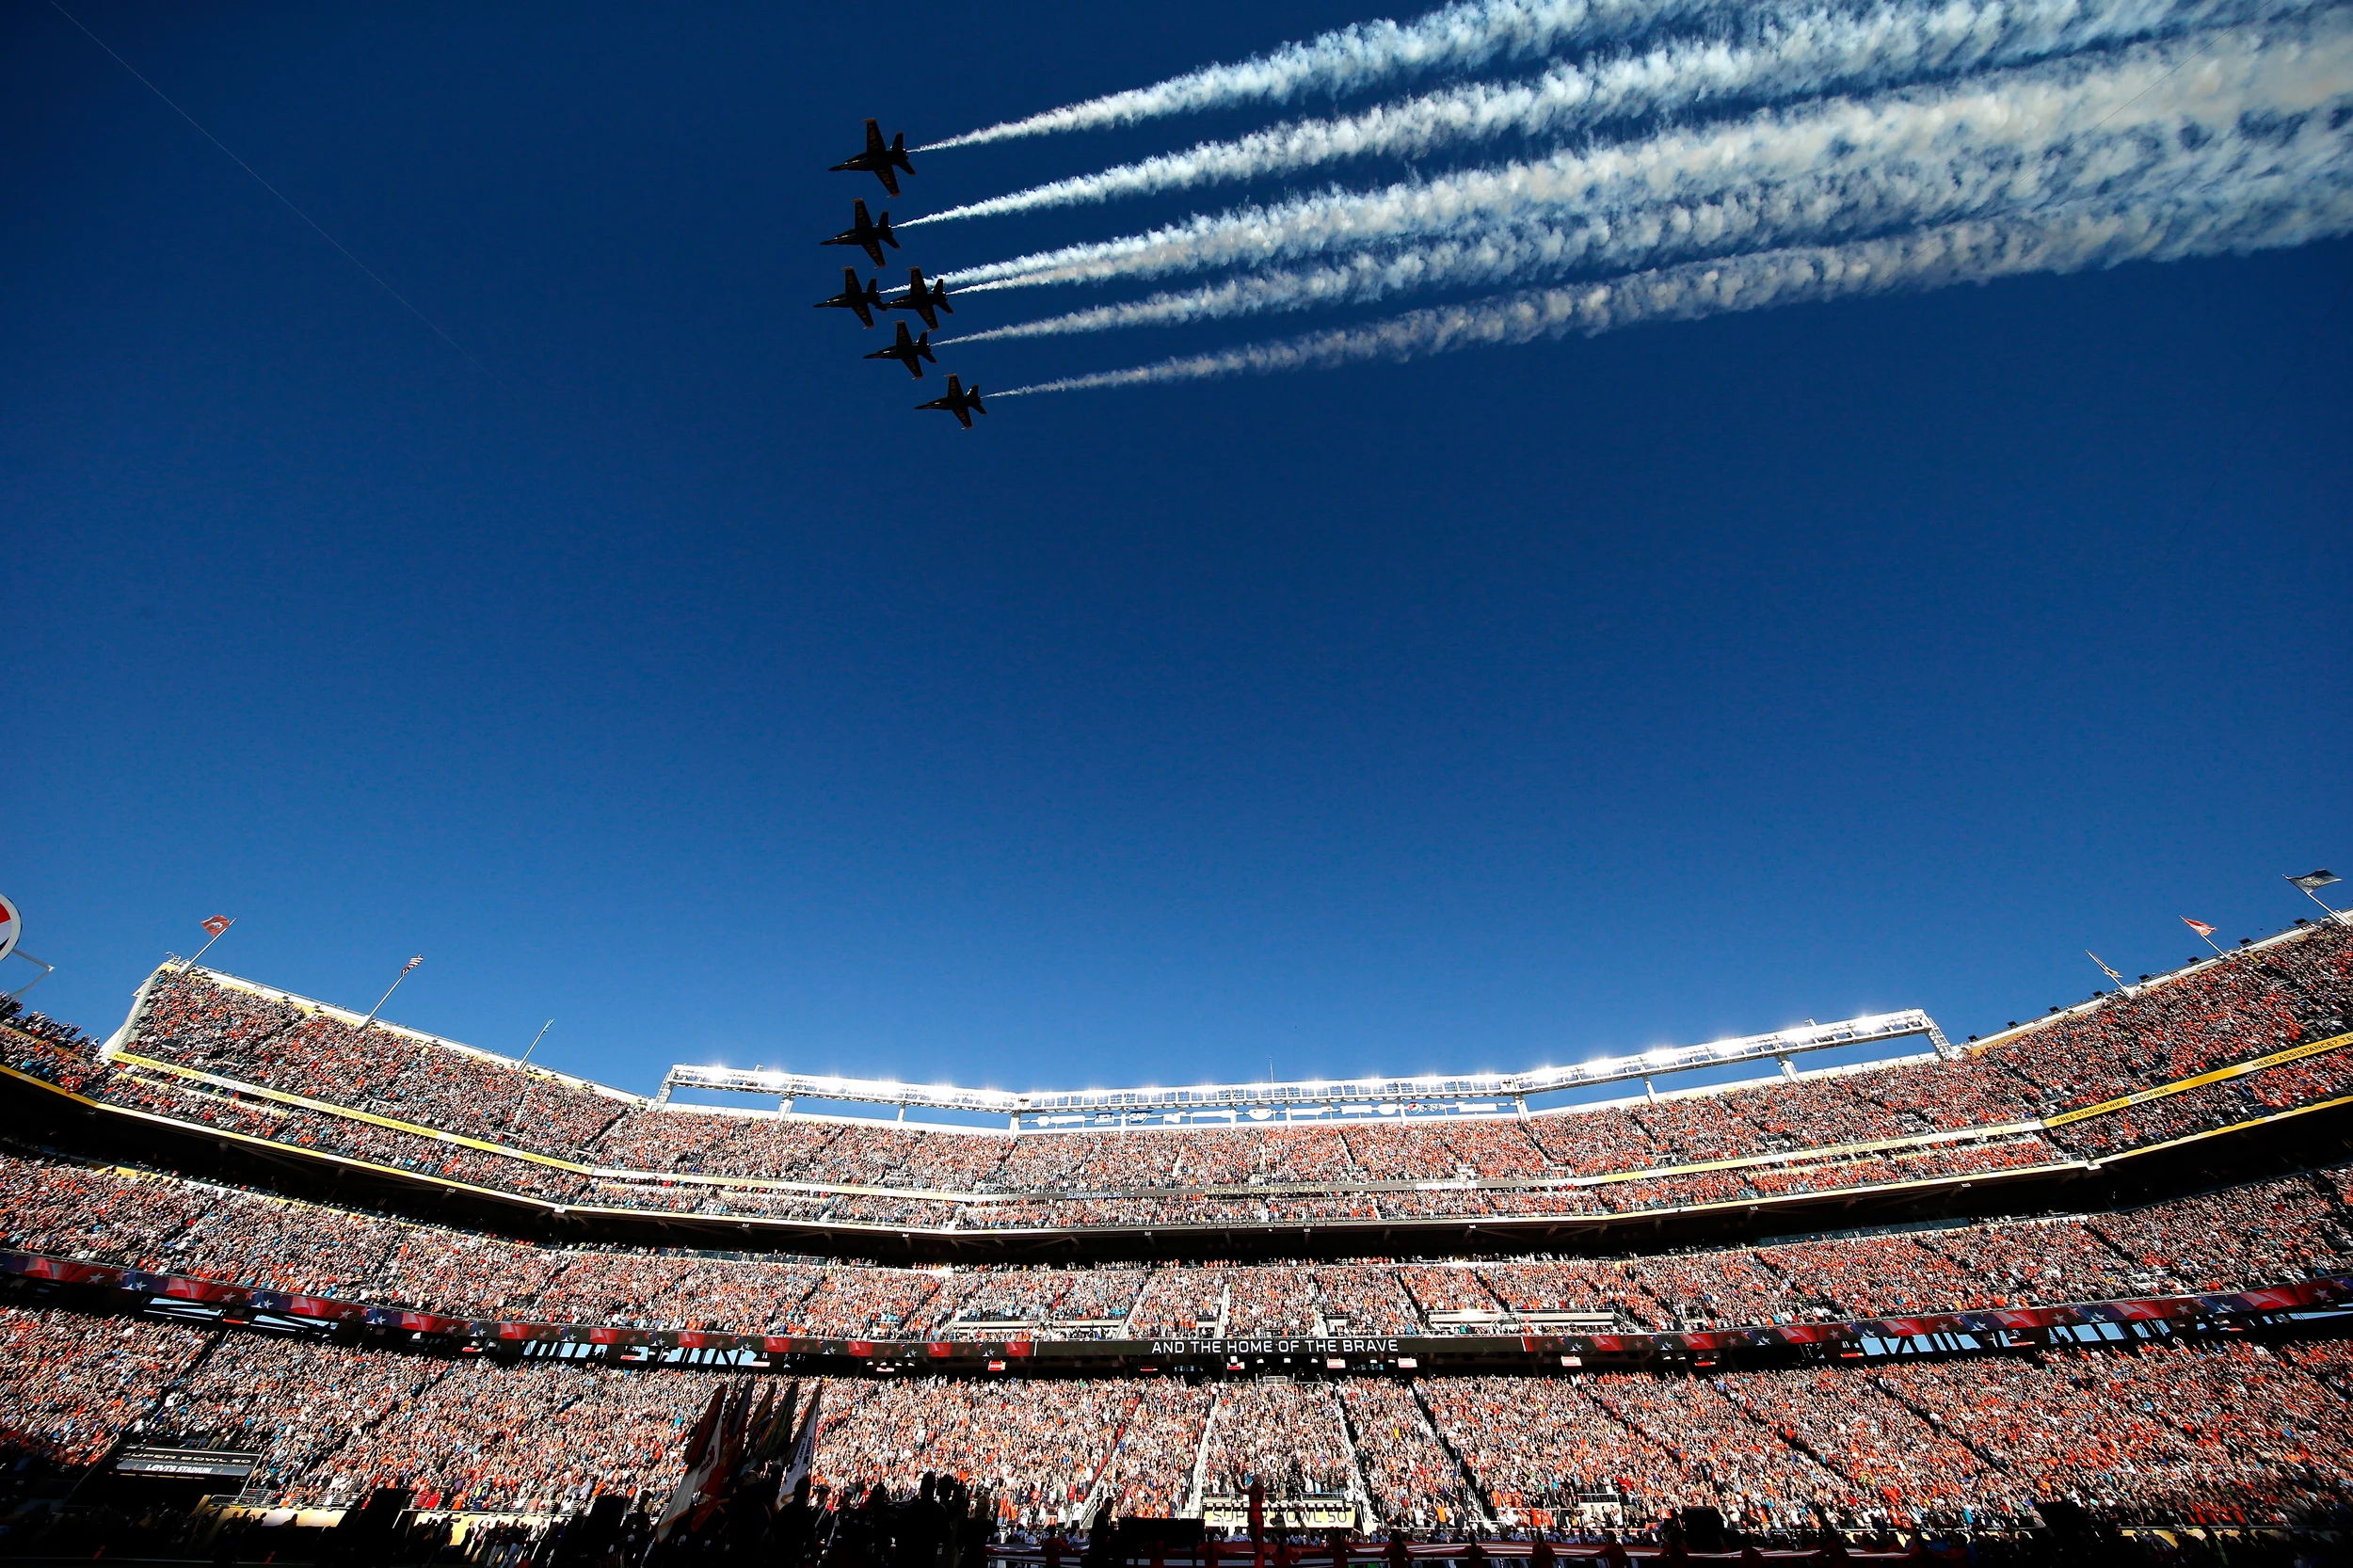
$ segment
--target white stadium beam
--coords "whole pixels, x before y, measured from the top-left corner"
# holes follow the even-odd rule
[[[1111,1117],[1164,1118],[1228,1114],[1264,1121],[1311,1109],[1363,1106],[1391,1113],[1478,1114],[1510,1111],[1522,1099],[1593,1084],[1632,1080],[1738,1062],[1786,1057],[1827,1048],[1920,1036],[1946,1056],[1953,1048],[1934,1021],[1923,1011],[1912,1009],[1684,1047],[1673,1047],[1517,1073],[1440,1075],[1151,1087],[1015,1092],[763,1069],[678,1064],[669,1069],[659,1098],[666,1102],[675,1089],[743,1093],[792,1101],[804,1099],[929,1109],[1046,1122]]]

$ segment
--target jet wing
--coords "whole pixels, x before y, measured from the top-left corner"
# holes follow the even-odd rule
[[[866,150],[870,156],[887,156],[888,146],[880,130],[878,120],[871,118],[865,121]]]

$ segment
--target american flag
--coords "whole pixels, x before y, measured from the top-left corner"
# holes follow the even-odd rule
[[[2185,924],[2201,936],[2210,936],[2216,929],[2210,924],[2186,917],[2182,917]]]

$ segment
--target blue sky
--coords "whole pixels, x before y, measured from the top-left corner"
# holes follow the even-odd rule
[[[968,436],[935,415],[852,321],[807,307],[838,280],[840,252],[815,248],[873,183],[827,173],[871,113],[924,139],[1383,13],[1339,6],[1195,6],[1123,20],[1093,7],[311,8],[254,5],[220,14],[109,2],[76,13],[490,368],[440,342],[45,6],[0,19],[12,217],[0,235],[0,509],[10,549],[10,774],[0,877],[54,975],[32,1003],[103,1030],[155,959],[229,912],[223,968],[364,1006],[412,952],[426,955],[391,1016],[480,1045],[518,1050],[551,1015],[546,1061],[638,1088],[678,1059],[1029,1085],[1514,1066],[1911,1005],[1963,1035],[2089,994],[2088,946],[2131,974],[2188,957],[2185,913],[2253,936],[2313,910],[2278,875],[2351,859],[2344,605],[2353,465],[2353,245],[2007,282],[1343,372],[1007,401]],[[1176,143],[1224,120],[919,157],[902,216]],[[1164,216],[1144,207],[914,231],[898,260],[953,266]],[[945,365],[994,387],[1161,352],[1134,338],[944,350]],[[959,326],[1014,318],[1004,295],[973,297]]]

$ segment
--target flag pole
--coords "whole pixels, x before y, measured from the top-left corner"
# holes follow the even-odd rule
[[[2123,980],[2122,976],[2109,967],[2095,953],[2087,949],[2087,955],[2104,974],[2116,984],[2121,992],[2128,997],[2137,995],[2135,987]]]
[[[2307,885],[2309,877],[2301,878],[2288,874],[2282,878],[2288,880],[2329,914],[2332,921],[2339,923],[2353,923],[2353,919],[2345,912],[2338,911],[2328,905],[2319,897],[2314,888]],[[2340,879],[2330,877],[2331,881]]]
[[[511,1128],[529,1093],[529,1084],[527,1077],[504,1125]],[[544,1023],[541,1030],[518,1062],[519,1068],[527,1064],[530,1056],[554,1021],[551,1018]]]
[[[222,926],[218,932],[212,933],[207,941],[193,956],[184,962],[181,972],[184,974],[190,970],[204,954],[235,922],[234,918],[231,918]]]
[[[422,963],[422,954],[411,958],[358,1028],[363,1032],[371,1026],[381,1008],[409,973]]]

